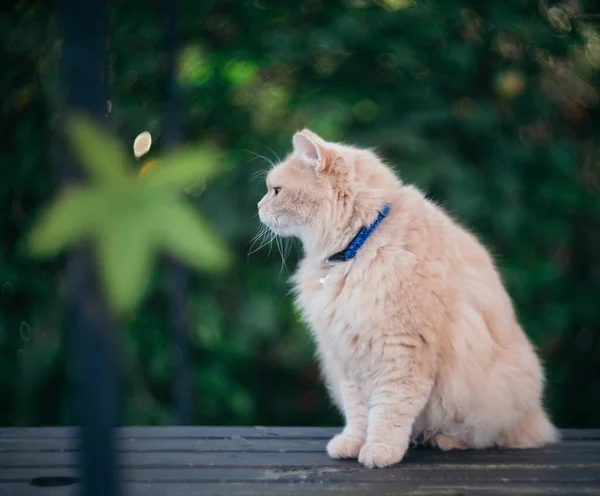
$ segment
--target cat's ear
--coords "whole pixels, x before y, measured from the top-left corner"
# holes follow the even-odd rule
[[[317,167],[322,163],[323,155],[314,139],[309,138],[305,132],[297,132],[293,138],[293,144],[294,150],[302,159],[306,164]]]
[[[329,151],[325,146],[324,141],[314,133],[307,129],[296,133],[293,138],[293,144],[294,150],[301,158],[304,163],[315,168],[317,172],[323,171],[328,168],[328,164],[331,158]]]

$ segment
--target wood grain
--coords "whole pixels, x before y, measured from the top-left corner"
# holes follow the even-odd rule
[[[562,443],[536,450],[489,450],[446,453],[430,449],[411,449],[401,464],[387,469],[366,470],[355,461],[331,460],[325,453],[326,442],[339,429],[331,428],[180,427],[126,427],[118,430],[118,448],[122,479],[127,495],[139,496],[296,495],[389,495],[393,494],[428,495],[542,495],[600,495],[600,430],[565,430]],[[78,492],[78,444],[76,428],[48,428],[0,429],[0,496],[75,496]],[[69,482],[73,484],[53,487],[43,484]]]

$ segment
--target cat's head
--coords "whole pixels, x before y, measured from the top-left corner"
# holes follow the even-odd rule
[[[296,236],[306,243],[317,244],[326,239],[329,235],[365,222],[373,216],[381,207],[386,195],[398,187],[400,181],[378,158],[372,151],[336,143],[327,142],[308,129],[295,134],[293,138],[293,152],[271,169],[266,178],[267,192],[258,205],[260,220],[275,233],[281,236]]]

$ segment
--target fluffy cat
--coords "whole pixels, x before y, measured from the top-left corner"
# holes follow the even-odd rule
[[[542,405],[544,374],[534,349],[518,323],[513,306],[491,258],[481,243],[414,187],[403,183],[372,151],[325,141],[307,129],[293,137],[294,151],[267,174],[267,193],[258,205],[260,220],[277,235],[299,237],[305,252],[293,280],[297,303],[316,340],[322,372],[332,399],[345,415],[345,429],[328,443],[327,450],[332,458],[356,458],[367,467],[385,467],[401,461],[411,441],[433,444],[443,450],[495,447],[536,448],[559,439]],[[363,226],[370,226],[385,204],[390,210],[352,260],[329,262],[328,257],[346,248]]]

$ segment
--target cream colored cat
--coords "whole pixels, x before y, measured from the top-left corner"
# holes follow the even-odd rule
[[[367,467],[384,467],[401,461],[411,440],[430,443],[444,450],[492,447],[534,448],[557,440],[558,435],[542,407],[543,371],[534,350],[518,322],[510,299],[486,249],[471,235],[413,186],[403,184],[373,152],[326,141],[306,129],[293,137],[294,152],[267,174],[268,192],[258,205],[260,220],[279,236],[296,236],[303,242],[304,256],[293,279],[298,305],[316,340],[323,374],[332,398],[345,415],[346,427],[326,447],[333,458],[356,458]],[[363,227],[370,226],[387,204],[389,211],[352,258],[345,261],[328,261],[331,256],[345,249]]]

